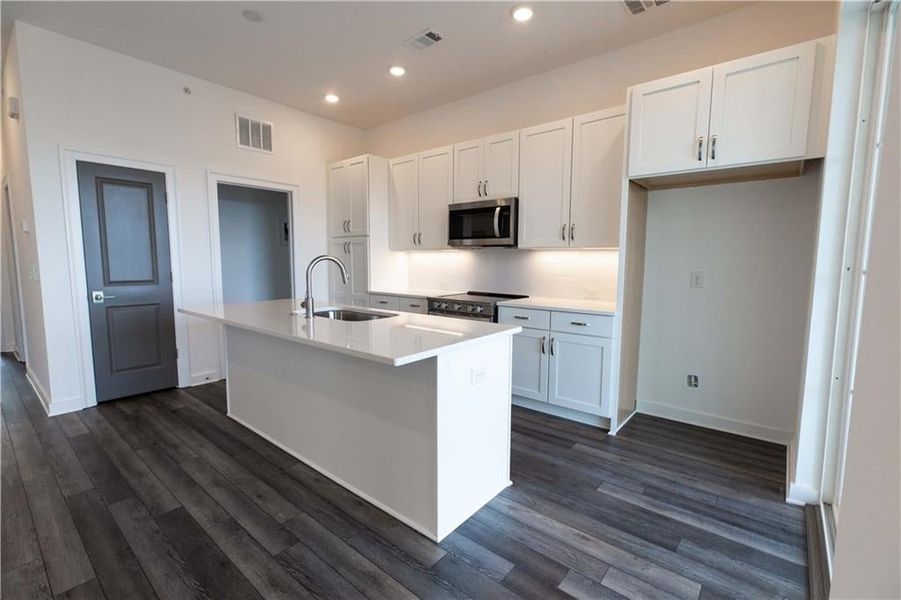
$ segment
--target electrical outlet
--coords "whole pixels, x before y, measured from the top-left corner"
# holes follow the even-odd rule
[[[690,287],[696,289],[700,289],[704,287],[704,271],[692,271],[690,274]]]
[[[486,371],[483,369],[471,369],[471,386],[482,384],[484,382],[486,375]]]
[[[686,377],[686,384],[688,388],[694,389],[699,388],[699,376],[694,374],[687,374]]]
[[[32,264],[30,267],[30,271],[29,276],[32,281],[39,281],[40,278],[38,265]]]

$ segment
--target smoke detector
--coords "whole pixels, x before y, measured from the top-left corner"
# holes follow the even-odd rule
[[[443,35],[433,29],[429,28],[419,33],[406,41],[407,45],[414,49],[421,50],[428,48],[435,45],[443,39]]]
[[[634,16],[642,14],[655,7],[668,3],[671,0],[622,0],[621,4],[626,12]]]

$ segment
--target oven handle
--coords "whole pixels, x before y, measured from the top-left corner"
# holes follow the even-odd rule
[[[494,228],[494,233],[496,238],[500,238],[499,219],[500,217],[501,207],[499,206],[495,208],[493,224]]]

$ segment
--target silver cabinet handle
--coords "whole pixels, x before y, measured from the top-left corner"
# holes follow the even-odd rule
[[[91,299],[93,303],[98,304],[103,303],[107,299],[114,299],[117,297],[112,295],[107,295],[101,290],[96,290],[91,292]]]
[[[716,160],[716,151],[717,135],[713,135],[711,138],[711,145],[710,143],[711,150],[711,154],[710,156],[711,160]]]
[[[551,337],[550,344],[550,354],[551,356],[555,356],[555,339]]]
[[[412,235],[412,241],[413,245],[416,245],[416,235],[415,231]]]
[[[419,232],[417,238],[417,244],[420,245],[422,244],[422,234],[423,233]]]
[[[561,228],[561,239],[564,241],[566,241],[566,224],[563,224]]]
[[[545,346],[546,336],[542,336],[540,339],[540,350],[541,354],[546,354],[546,348]]]
[[[520,320],[531,320],[531,317],[519,315],[514,315],[514,318]]]
[[[574,241],[574,224],[570,224],[570,240],[573,241]]]
[[[388,301],[380,300],[377,302],[380,304],[387,305],[388,303]]]
[[[486,197],[489,195],[488,190],[488,180],[485,180],[483,184],[484,194],[485,198]]]
[[[421,308],[421,305],[419,304],[414,304],[410,303],[412,304],[408,304],[409,307],[414,308]]]
[[[574,321],[571,321],[571,325],[587,327],[591,326],[590,325],[590,323]]]
[[[482,185],[482,181],[480,180],[477,185],[477,193],[480,198],[482,195],[481,187]]]
[[[699,136],[698,139],[698,150],[697,154],[698,158],[698,162],[703,160],[703,151],[702,153],[703,145],[703,136]]]

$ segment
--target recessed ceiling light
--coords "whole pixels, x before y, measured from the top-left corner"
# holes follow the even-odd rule
[[[262,22],[263,18],[261,14],[255,10],[247,9],[242,12],[242,16],[246,19],[251,22],[257,23]]]
[[[405,68],[399,65],[394,65],[389,68],[389,72],[392,76],[397,77],[402,77],[406,72]]]
[[[339,102],[340,98],[336,94],[332,93],[329,93],[325,95],[324,99],[327,103],[334,104]]]
[[[526,22],[530,20],[533,16],[533,11],[530,7],[526,6],[515,6],[511,12],[512,18],[518,22]]]

